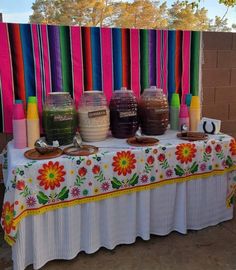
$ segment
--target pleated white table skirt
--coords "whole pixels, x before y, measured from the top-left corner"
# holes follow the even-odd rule
[[[18,239],[12,250],[12,256],[14,264],[14,270],[21,270],[32,263],[35,269],[37,269],[43,266],[46,262],[56,259],[72,259],[81,251],[88,253],[92,253],[96,251],[101,247],[112,249],[119,244],[127,244],[134,243],[138,235],[147,241],[150,237],[150,234],[161,235],[166,235],[173,231],[177,231],[184,234],[190,229],[197,230],[220,223],[233,218],[233,207],[226,208],[227,179],[228,174],[221,176],[210,177],[206,179],[198,180],[193,180],[188,182],[168,185],[152,190],[144,191],[91,203],[84,204],[49,212],[42,215],[26,217],[20,224],[19,229]]]

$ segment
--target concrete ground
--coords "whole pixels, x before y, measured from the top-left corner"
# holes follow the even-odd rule
[[[153,235],[149,241],[144,241],[138,237],[135,244],[129,245],[119,245],[113,250],[109,250],[102,248],[94,254],[87,255],[82,251],[75,259],[68,261],[57,260],[48,263],[40,270],[60,270],[64,269],[73,270],[94,270],[98,269],[107,270],[150,270],[227,270],[236,270],[236,219],[222,223],[216,226],[207,228],[199,231],[189,231],[187,235],[184,235],[174,232],[167,236],[162,237]],[[8,270],[12,269],[11,254],[11,249],[4,241],[2,231],[0,234],[0,270]],[[30,265],[27,270],[34,269]]]

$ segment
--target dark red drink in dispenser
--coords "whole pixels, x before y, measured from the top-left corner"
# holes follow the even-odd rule
[[[163,93],[162,89],[158,89],[154,86],[150,86],[152,87],[148,89],[145,89],[143,93],[139,102],[139,113],[140,125],[142,133],[142,134],[149,135],[160,135],[164,134],[168,126],[169,120],[169,113],[168,102],[166,97]]]
[[[120,89],[122,90],[118,90],[114,91],[113,95],[110,102],[110,126],[112,134],[113,137],[118,138],[126,138],[133,137],[135,134],[138,128],[138,120],[137,105],[137,101],[132,91],[131,90],[127,90],[124,88]]]

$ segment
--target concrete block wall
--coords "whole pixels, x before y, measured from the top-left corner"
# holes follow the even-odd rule
[[[222,132],[229,134],[236,137],[236,33],[203,32],[203,56],[204,62],[202,66],[202,76],[203,98],[202,115],[208,117],[222,120]]]

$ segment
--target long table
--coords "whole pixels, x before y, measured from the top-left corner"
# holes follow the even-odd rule
[[[222,134],[209,137],[207,141],[192,142],[182,141],[176,138],[176,133],[169,131],[166,135],[159,136],[160,144],[156,146],[139,148],[129,146],[126,141],[110,138],[103,142],[93,143],[100,148],[98,154],[87,157],[74,157],[62,156],[55,159],[32,162],[26,159],[23,154],[26,149],[20,150],[14,149],[11,141],[8,145],[4,175],[6,190],[3,209],[2,224],[5,231],[6,240],[12,245],[12,256],[15,270],[24,269],[28,264],[33,264],[35,269],[42,267],[46,262],[55,259],[73,259],[81,250],[91,254],[103,246],[111,250],[118,244],[133,243],[138,235],[148,241],[150,234],[165,235],[174,230],[186,234],[188,229],[198,230],[233,218],[232,196],[235,190],[236,141],[229,136]]]

